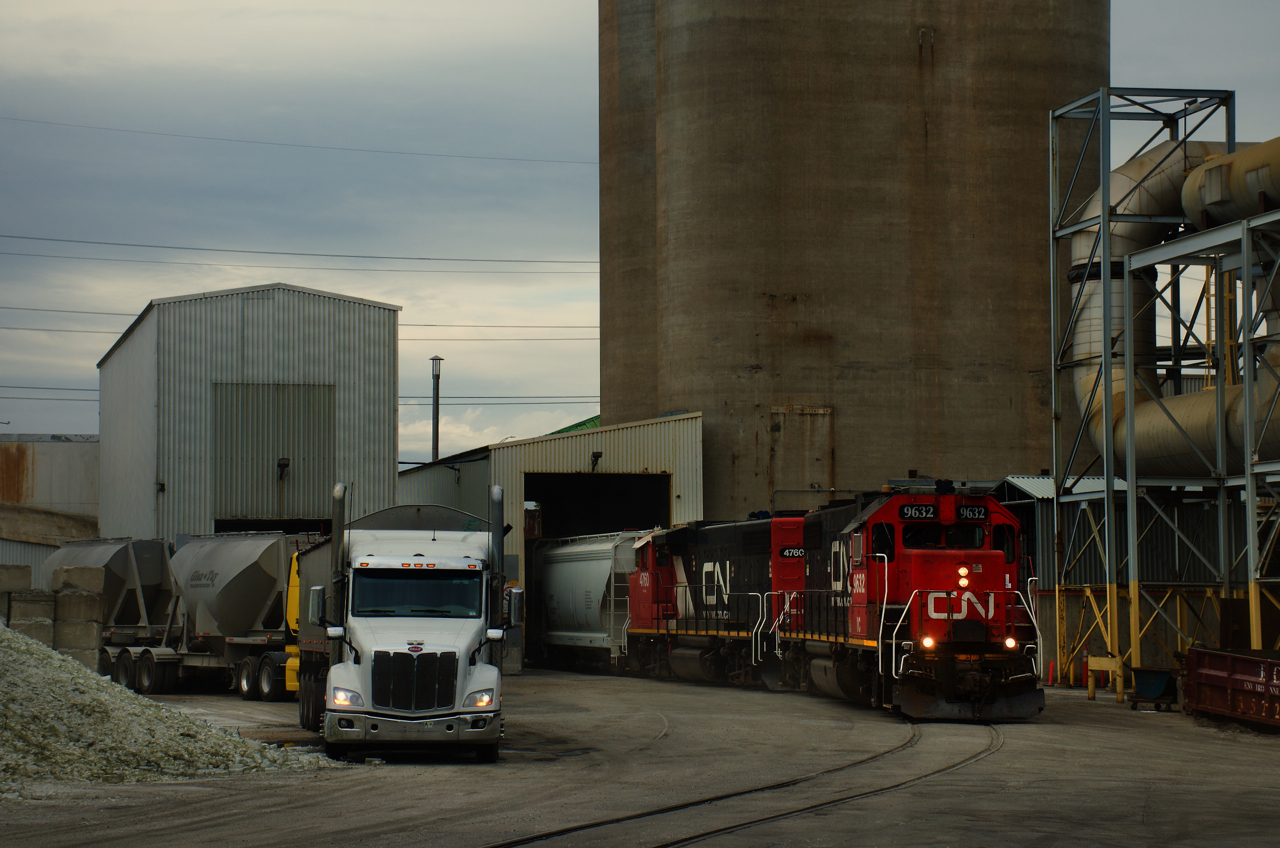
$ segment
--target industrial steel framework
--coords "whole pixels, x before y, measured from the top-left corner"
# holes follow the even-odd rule
[[[1091,631],[1100,630],[1110,656],[1089,658],[1089,671],[1112,671],[1118,701],[1123,699],[1123,666],[1142,666],[1141,639],[1158,617],[1173,627],[1181,650],[1196,641],[1219,642],[1203,618],[1210,603],[1222,620],[1226,600],[1248,594],[1250,646],[1262,649],[1262,598],[1280,607],[1280,596],[1265,585],[1280,578],[1264,569],[1280,531],[1280,461],[1259,461],[1256,449],[1276,410],[1274,401],[1259,420],[1253,387],[1260,368],[1280,378],[1259,353],[1280,338],[1266,336],[1259,304],[1270,302],[1280,255],[1280,211],[1199,232],[1186,217],[1121,214],[1115,210],[1129,197],[1111,198],[1112,122],[1135,121],[1157,125],[1138,153],[1167,138],[1181,148],[1216,115],[1223,117],[1227,154],[1235,150],[1235,97],[1227,90],[1103,88],[1051,113],[1050,246],[1057,634],[1057,681],[1065,680]],[[1185,478],[1138,477],[1134,398],[1149,395],[1204,463],[1204,474]],[[1100,454],[1077,475],[1088,447],[1086,414],[1073,432],[1064,424],[1063,373],[1099,362],[1088,409],[1101,391],[1102,420],[1116,423],[1115,404],[1123,398],[1123,467],[1116,468],[1117,427],[1104,425]],[[1197,449],[1139,369],[1162,369],[1167,393],[1179,394],[1195,380],[1213,388],[1216,398],[1216,448],[1209,456]],[[1100,357],[1074,359],[1071,343],[1090,273],[1100,271],[1102,343]],[[1170,345],[1151,362],[1135,362],[1135,310],[1154,309],[1157,302],[1169,309]],[[1121,223],[1158,223],[1177,228],[1171,240],[1122,257],[1112,255],[1112,226]],[[1242,474],[1230,475],[1225,387],[1242,381],[1246,448]],[[1063,277],[1071,236],[1096,227],[1092,254],[1075,297]],[[1205,279],[1190,320],[1183,317],[1181,284],[1185,270],[1205,267]],[[1077,185],[1093,154],[1098,160],[1099,215],[1078,219],[1091,186]],[[1113,319],[1114,263],[1123,260],[1123,320]],[[1064,590],[1082,593],[1077,626],[1067,621]],[[1124,361],[1124,393],[1110,385],[1116,355]],[[1100,465],[1101,486],[1079,486],[1083,475]],[[1167,266],[1167,279],[1153,284],[1153,274],[1136,272]],[[1129,651],[1120,651],[1122,619],[1127,619]],[[1205,339],[1196,330],[1201,311],[1207,312]],[[1080,122],[1089,122],[1081,140]]]

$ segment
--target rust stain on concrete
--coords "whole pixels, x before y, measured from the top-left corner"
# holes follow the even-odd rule
[[[31,445],[24,443],[0,443],[0,502],[11,503],[22,503],[28,501],[31,496],[30,474],[31,458]]]

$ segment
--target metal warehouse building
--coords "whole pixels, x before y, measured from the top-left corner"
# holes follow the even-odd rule
[[[328,531],[333,482],[348,481],[350,517],[357,517],[395,504],[398,388],[397,327],[400,307],[282,284],[153,300],[99,362],[101,406],[100,532],[103,537],[162,538],[234,530]]]
[[[98,435],[0,434],[0,563],[39,565],[64,542],[97,536],[99,446]]]

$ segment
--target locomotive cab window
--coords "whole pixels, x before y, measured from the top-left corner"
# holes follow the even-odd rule
[[[993,548],[1003,551],[1006,563],[1011,563],[1015,562],[1015,541],[1013,529],[1010,525],[996,525],[993,530]]]
[[[957,524],[948,526],[936,523],[904,524],[902,534],[902,543],[904,548],[919,549],[979,549],[983,547],[985,536],[983,527],[978,525]]]
[[[895,544],[893,526],[889,524],[880,523],[873,526],[871,531],[872,553],[877,557],[884,555],[890,563],[895,560]]]

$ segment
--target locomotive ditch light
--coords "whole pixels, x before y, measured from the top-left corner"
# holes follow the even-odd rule
[[[932,637],[926,636],[921,640],[922,647],[926,649],[930,649],[934,647],[935,641]]]
[[[1010,636],[1005,639],[1004,642],[1005,647],[1009,649],[1015,649],[1017,646],[1017,642],[1014,637]]]

